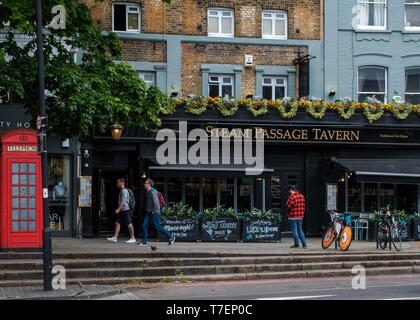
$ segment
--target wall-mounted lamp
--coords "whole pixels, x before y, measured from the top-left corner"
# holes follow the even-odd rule
[[[123,126],[119,124],[113,124],[111,127],[111,129],[112,139],[118,141],[120,138],[122,134],[123,128]]]
[[[170,98],[176,98],[178,96],[178,92],[172,92],[170,96]]]
[[[84,151],[83,157],[84,156],[85,159],[88,159],[90,156],[89,152],[86,148]]]
[[[143,172],[142,177],[142,179],[146,179],[147,177],[146,172]]]
[[[336,92],[334,88],[331,88],[329,92],[329,96],[331,97],[335,96]]]

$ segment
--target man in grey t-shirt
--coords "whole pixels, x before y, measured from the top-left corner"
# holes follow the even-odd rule
[[[117,186],[120,190],[119,199],[119,206],[115,211],[116,217],[115,228],[115,232],[113,237],[107,239],[112,242],[117,242],[122,222],[127,225],[130,233],[131,238],[125,243],[136,243],[134,234],[134,230],[131,219],[130,198],[129,191],[125,187],[125,180],[121,178],[117,182]]]

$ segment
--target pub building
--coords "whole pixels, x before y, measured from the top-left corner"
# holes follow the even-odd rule
[[[362,114],[355,114],[351,122],[339,118],[336,113],[329,113],[321,120],[315,120],[305,112],[299,112],[295,118],[283,121],[273,109],[262,117],[254,118],[245,110],[239,110],[233,117],[223,117],[208,109],[202,116],[192,116],[179,109],[173,115],[165,116],[161,127],[147,130],[132,128],[125,129],[120,141],[113,141],[110,136],[95,134],[90,141],[83,142],[84,148],[92,150],[91,164],[83,175],[93,175],[93,208],[85,213],[84,228],[85,235],[110,234],[113,227],[112,213],[118,193],[114,183],[118,177],[126,177],[138,196],[139,204],[134,221],[137,227],[144,209],[144,192],[143,183],[146,177],[151,177],[170,205],[181,201],[193,207],[197,212],[220,205],[234,208],[239,212],[252,208],[271,210],[282,215],[282,233],[289,233],[286,206],[288,185],[295,185],[308,201],[303,227],[308,236],[321,236],[321,226],[328,223],[327,209],[349,212],[356,218],[363,213],[371,214],[387,204],[396,209],[403,209],[410,214],[419,211],[420,157],[420,129],[416,125],[416,114],[403,121],[393,119],[391,114],[386,114],[377,122],[369,124]],[[238,165],[233,161],[217,161],[209,150],[208,161],[191,164],[191,159],[179,158],[182,140],[195,128],[202,128],[209,138],[216,135],[221,138],[240,136],[246,137],[249,131],[254,139],[257,132],[264,136],[263,168],[259,175],[247,175],[245,169],[250,166],[243,163]],[[156,157],[157,150],[165,141],[156,141],[156,135],[159,129],[171,129],[176,135],[177,160],[161,165]],[[187,133],[180,126],[180,121],[187,121]],[[195,138],[188,142],[188,151],[196,143]],[[253,155],[258,157],[254,143]],[[233,158],[233,148],[230,154]]]

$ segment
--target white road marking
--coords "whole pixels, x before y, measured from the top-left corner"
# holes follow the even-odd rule
[[[395,298],[381,299],[384,300],[420,300],[420,297],[405,297],[401,298]]]
[[[277,297],[261,298],[255,299],[258,300],[291,300],[308,299],[323,298],[330,297],[334,297],[338,295],[318,295],[316,296],[304,296],[286,297]]]

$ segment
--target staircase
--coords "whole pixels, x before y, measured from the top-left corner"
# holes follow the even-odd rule
[[[420,273],[420,253],[390,253],[372,254],[338,253],[287,255],[261,255],[193,253],[68,253],[66,254],[54,254],[54,265],[63,265],[66,269],[66,284],[73,284],[79,283],[86,284],[140,284],[144,283],[206,281],[272,279],[351,276],[352,267],[356,265],[364,265],[367,275],[405,274]],[[0,252],[0,286],[42,285],[42,253]]]

